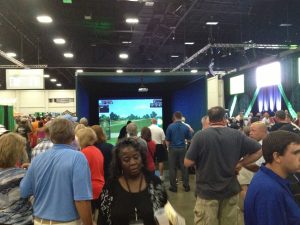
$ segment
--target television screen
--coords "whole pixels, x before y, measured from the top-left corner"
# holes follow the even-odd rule
[[[6,72],[6,89],[44,89],[44,79],[43,74],[44,76],[44,70],[42,69],[7,69]]]
[[[240,76],[231,77],[230,80],[230,95],[232,95],[244,93],[244,75],[238,75]]]
[[[100,125],[104,130],[107,136],[108,142],[115,144],[117,140],[120,131],[122,127],[126,125],[127,121],[132,121],[137,125],[139,133],[144,126],[148,127],[151,123],[151,118],[156,118],[158,121],[158,125],[162,127],[162,99],[99,99],[98,103],[99,109],[99,121]]]
[[[257,86],[258,88],[272,86],[277,85],[281,83],[281,66],[280,62],[275,62],[268,64],[256,68],[256,80]]]

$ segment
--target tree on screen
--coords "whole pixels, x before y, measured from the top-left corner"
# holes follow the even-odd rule
[[[120,119],[120,116],[112,112],[110,114],[110,119],[115,121]]]
[[[157,113],[153,111],[152,112],[150,115],[151,118],[155,118],[157,115]]]

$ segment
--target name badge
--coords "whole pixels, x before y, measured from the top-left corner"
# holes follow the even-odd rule
[[[144,224],[142,220],[133,220],[135,221],[131,221],[130,220],[129,225],[144,225]]]

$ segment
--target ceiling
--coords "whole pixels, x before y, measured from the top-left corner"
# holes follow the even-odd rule
[[[17,55],[16,59],[27,65],[47,65],[45,72],[62,83],[62,88],[75,88],[75,69],[82,69],[86,72],[112,72],[119,68],[127,72],[150,72],[157,68],[166,72],[170,71],[209,43],[230,43],[237,44],[246,43],[269,44],[300,44],[300,0],[142,0],[138,1],[116,0],[68,0],[73,3],[64,4],[64,0],[0,0],[0,49],[4,52],[14,51]],[[214,70],[223,70],[227,71],[250,63],[261,58],[278,54],[283,49],[265,49],[237,47],[218,47],[207,50],[183,66],[181,70],[197,69],[204,74],[207,70],[212,58],[214,58]],[[5,68],[14,64],[0,56],[0,89],[5,88]],[[36,17],[41,14],[46,14],[52,17],[53,22],[49,24],[42,24],[37,21]],[[135,25],[126,24],[125,19],[131,16],[139,18],[139,23]],[[63,37],[67,43],[63,45],[57,45],[52,42],[54,37]],[[129,53],[129,59],[123,60],[117,56],[122,52]],[[74,58],[68,59],[63,56],[64,51],[74,53]],[[58,88],[47,79],[45,83],[47,89]],[[216,21],[220,23],[215,26],[205,25],[209,21]],[[194,42],[194,45],[185,45],[184,42]],[[292,26],[279,26],[284,23]],[[132,43],[128,44],[121,43],[125,41]],[[172,55],[179,56],[173,59]],[[169,82],[168,79],[161,82]]]

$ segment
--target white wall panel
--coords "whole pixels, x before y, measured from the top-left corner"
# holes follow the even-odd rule
[[[218,76],[214,76],[214,77],[207,79],[207,105],[208,109],[215,106],[220,106],[224,107],[224,81],[218,79]]]
[[[17,91],[18,95],[19,102],[19,106],[22,108],[23,107],[35,107],[33,108],[40,107],[45,107],[46,103],[44,98],[45,92],[44,90],[20,90],[22,91]]]
[[[0,93],[0,104],[7,105],[14,105],[14,111],[23,114],[32,114],[36,112],[56,112],[60,113],[68,110],[72,112],[76,112],[76,97],[75,90],[2,90]],[[61,103],[57,103],[60,101],[54,102],[49,102],[49,99],[74,99],[74,102]],[[9,102],[7,101],[13,101],[14,99],[14,103],[10,104],[3,104]]]

